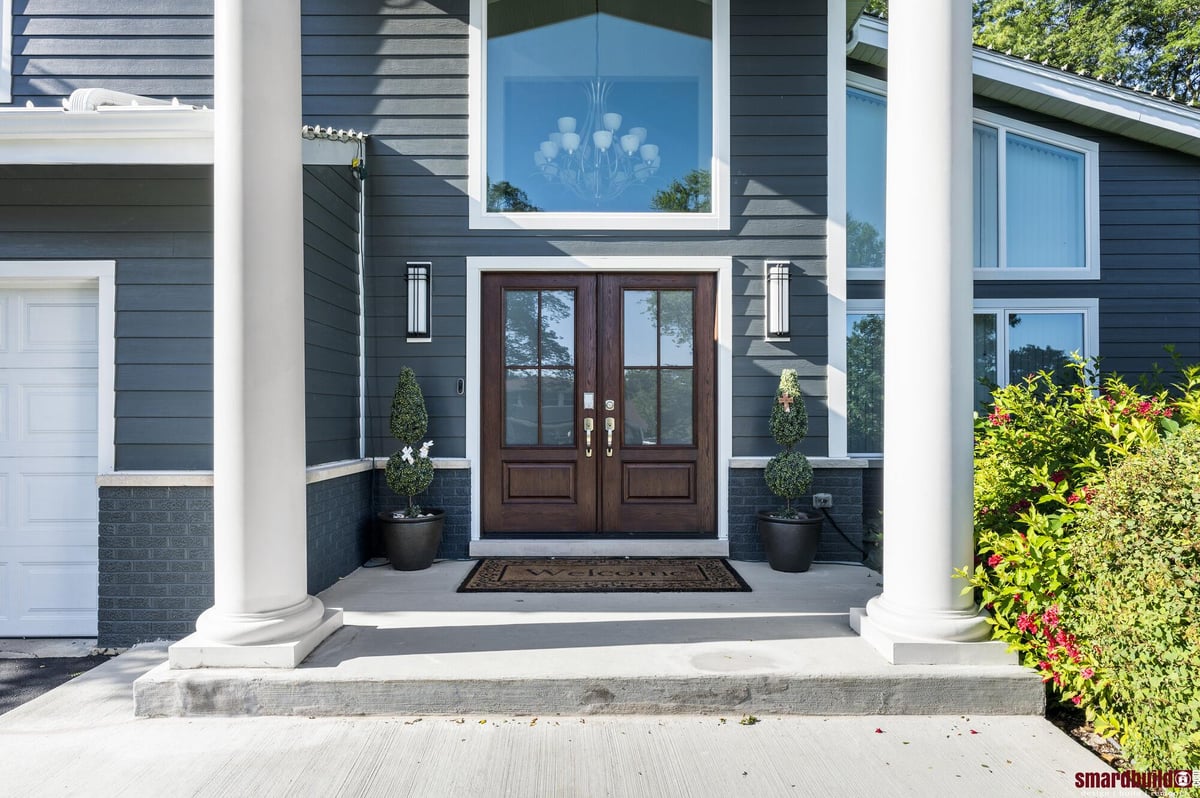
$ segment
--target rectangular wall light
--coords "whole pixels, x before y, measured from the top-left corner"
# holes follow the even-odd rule
[[[790,337],[790,261],[766,261],[765,266],[766,296],[766,337],[770,339]]]
[[[431,339],[430,320],[431,296],[431,262],[408,262],[407,267],[407,282],[408,304],[407,331],[408,341],[419,340],[427,341]]]

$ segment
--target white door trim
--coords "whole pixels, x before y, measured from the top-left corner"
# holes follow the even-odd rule
[[[97,465],[98,475],[115,471],[115,260],[14,260],[0,262],[0,281],[7,285],[15,283],[46,284],[96,283],[98,291],[98,373]]]
[[[473,544],[481,539],[481,437],[479,413],[482,377],[481,346],[482,276],[484,272],[516,271],[557,272],[711,272],[716,274],[717,392],[716,416],[717,422],[717,540],[728,541],[728,465],[732,456],[732,300],[733,258],[725,256],[587,256],[581,257],[555,256],[551,257],[468,257],[466,267],[466,408],[466,455],[471,464],[471,540]],[[690,542],[703,545],[706,541],[679,541],[680,548]]]

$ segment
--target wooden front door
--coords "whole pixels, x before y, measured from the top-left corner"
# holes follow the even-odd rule
[[[482,534],[715,533],[715,385],[714,276],[707,274],[503,274],[484,275],[482,331]]]

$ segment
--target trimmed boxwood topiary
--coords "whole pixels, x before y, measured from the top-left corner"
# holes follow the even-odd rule
[[[1092,647],[1110,721],[1120,729],[1122,746],[1137,769],[1200,769],[1200,428],[1192,426],[1132,456],[1110,470],[1099,489],[1091,512],[1081,519],[1082,529],[1072,542],[1077,594],[1071,620],[1079,636]]]
[[[393,399],[390,418],[390,432],[405,448],[389,457],[385,473],[388,486],[398,494],[408,497],[407,516],[414,517],[420,515],[421,509],[415,504],[415,497],[428,489],[434,479],[434,465],[428,454],[433,441],[422,443],[428,427],[428,416],[421,389],[411,368],[405,366],[400,373]]]
[[[775,513],[780,518],[797,518],[797,509],[792,507],[792,501],[798,499],[810,488],[813,478],[813,470],[806,456],[792,448],[806,436],[808,425],[808,416],[800,388],[797,372],[793,369],[783,369],[769,418],[769,428],[775,442],[785,450],[771,458],[764,471],[764,479],[771,492],[786,500],[786,506]]]

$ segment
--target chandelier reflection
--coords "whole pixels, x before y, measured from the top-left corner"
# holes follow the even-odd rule
[[[581,198],[600,204],[618,196],[635,183],[643,183],[658,171],[661,163],[658,146],[647,142],[647,128],[634,126],[622,133],[623,115],[607,110],[607,102],[612,86],[608,81],[593,80],[586,85],[587,111],[581,126],[573,115],[557,118],[557,130],[550,133],[533,155],[538,171],[549,181],[559,183]]]

